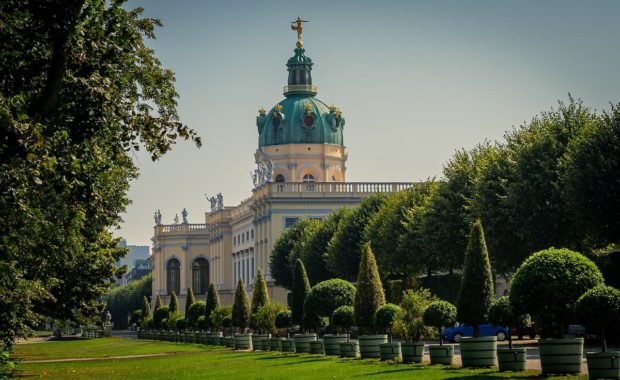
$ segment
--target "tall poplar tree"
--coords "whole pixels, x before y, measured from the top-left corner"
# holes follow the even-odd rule
[[[300,259],[297,259],[295,263],[295,269],[293,275],[293,281],[291,297],[291,305],[292,320],[294,324],[302,324],[304,312],[303,307],[306,297],[311,290],[309,281],[303,263]]]
[[[354,308],[355,312],[355,321],[366,335],[374,326],[374,317],[376,312],[381,306],[385,305],[385,296],[376,261],[369,243],[365,243],[362,249],[362,255],[359,267],[358,275],[357,290],[355,294]]]

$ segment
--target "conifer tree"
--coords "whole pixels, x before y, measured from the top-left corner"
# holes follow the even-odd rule
[[[153,309],[153,313],[163,306],[163,302],[159,294],[158,294],[156,298],[155,304]]]
[[[295,263],[295,269],[293,274],[293,278],[291,298],[291,308],[293,324],[302,324],[304,312],[303,307],[306,297],[310,291],[310,286],[303,262],[298,258]]]
[[[220,306],[219,296],[214,284],[212,282],[209,286],[206,299],[205,314],[206,321],[208,326],[211,326],[211,314],[213,310]]]
[[[191,287],[188,287],[188,293],[186,298],[185,309],[185,316],[187,317],[189,314],[189,310],[190,308],[196,301],[193,291]]]
[[[472,227],[466,251],[461,289],[457,305],[457,320],[463,323],[472,325],[474,332],[474,337],[479,337],[479,326],[486,318],[490,307],[494,298],[494,282],[488,255],[483,229],[480,220],[476,220]]]
[[[374,323],[374,316],[377,310],[385,304],[385,297],[375,258],[369,243],[365,243],[362,249],[362,256],[359,267],[357,288],[354,305],[355,313],[355,320],[357,324],[366,335],[373,327]]]
[[[237,285],[236,291],[234,297],[232,315],[233,326],[244,330],[248,325],[250,317],[250,305],[246,290],[242,280],[240,279]]]
[[[141,310],[141,318],[144,319],[145,319],[151,316],[152,314],[150,304],[146,296],[143,296],[143,304]]]
[[[266,282],[263,273],[259,268],[256,278],[253,291],[252,304],[252,315],[256,314],[256,313],[260,306],[270,303]]]
[[[180,313],[179,309],[179,305],[177,297],[175,293],[176,292],[172,292],[169,305],[169,311],[170,315],[177,315]]]

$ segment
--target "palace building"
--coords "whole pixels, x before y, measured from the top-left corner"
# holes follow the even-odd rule
[[[273,244],[281,233],[301,218],[323,218],[332,211],[342,207],[353,207],[366,197],[377,192],[397,192],[410,187],[412,183],[359,183],[346,181],[347,151],[342,138],[346,120],[338,107],[327,105],[316,97],[317,89],[312,80],[313,62],[305,53],[301,39],[302,20],[298,18],[291,27],[297,31],[298,38],[294,54],[286,64],[288,71],[288,83],[284,88],[285,98],[268,111],[261,109],[256,119],[259,146],[254,154],[256,169],[252,176],[254,186],[250,197],[235,206],[225,206],[222,194],[210,198],[211,208],[205,214],[204,223],[194,224],[188,222],[185,210],[182,221],[169,225],[161,225],[161,214],[156,214],[152,249],[153,301],[158,294],[167,302],[172,291],[176,293],[182,308],[189,286],[199,298],[203,298],[210,283],[214,283],[224,304],[232,302],[237,282],[241,279],[251,293],[258,268],[262,270],[266,277],[270,298],[286,303],[287,290],[275,285],[269,270],[269,258]]]

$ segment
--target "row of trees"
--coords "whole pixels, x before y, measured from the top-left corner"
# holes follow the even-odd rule
[[[557,109],[542,113],[531,121],[507,133],[503,142],[478,144],[474,149],[457,151],[443,168],[443,177],[439,180],[432,179],[415,185],[413,189],[390,195],[376,194],[364,200],[355,209],[341,209],[327,216],[324,221],[302,220],[284,232],[275,243],[271,255],[271,271],[278,285],[291,289],[295,262],[298,258],[305,264],[311,285],[336,276],[351,281],[356,280],[363,244],[370,242],[384,280],[412,278],[424,273],[449,272],[462,269],[469,231],[474,221],[480,219],[485,226],[490,259],[496,274],[511,274],[533,252],[552,246],[560,246],[578,250],[593,257],[610,252],[620,240],[620,116],[620,103],[601,115],[570,97],[568,104],[560,103]]]

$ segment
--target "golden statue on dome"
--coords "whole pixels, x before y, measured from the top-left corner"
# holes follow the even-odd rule
[[[298,48],[302,48],[303,44],[301,39],[302,35],[302,30],[303,28],[302,23],[307,22],[309,21],[303,20],[302,20],[299,16],[296,21],[292,21],[291,24],[291,29],[296,31],[297,33],[297,37],[298,39],[296,45]]]

